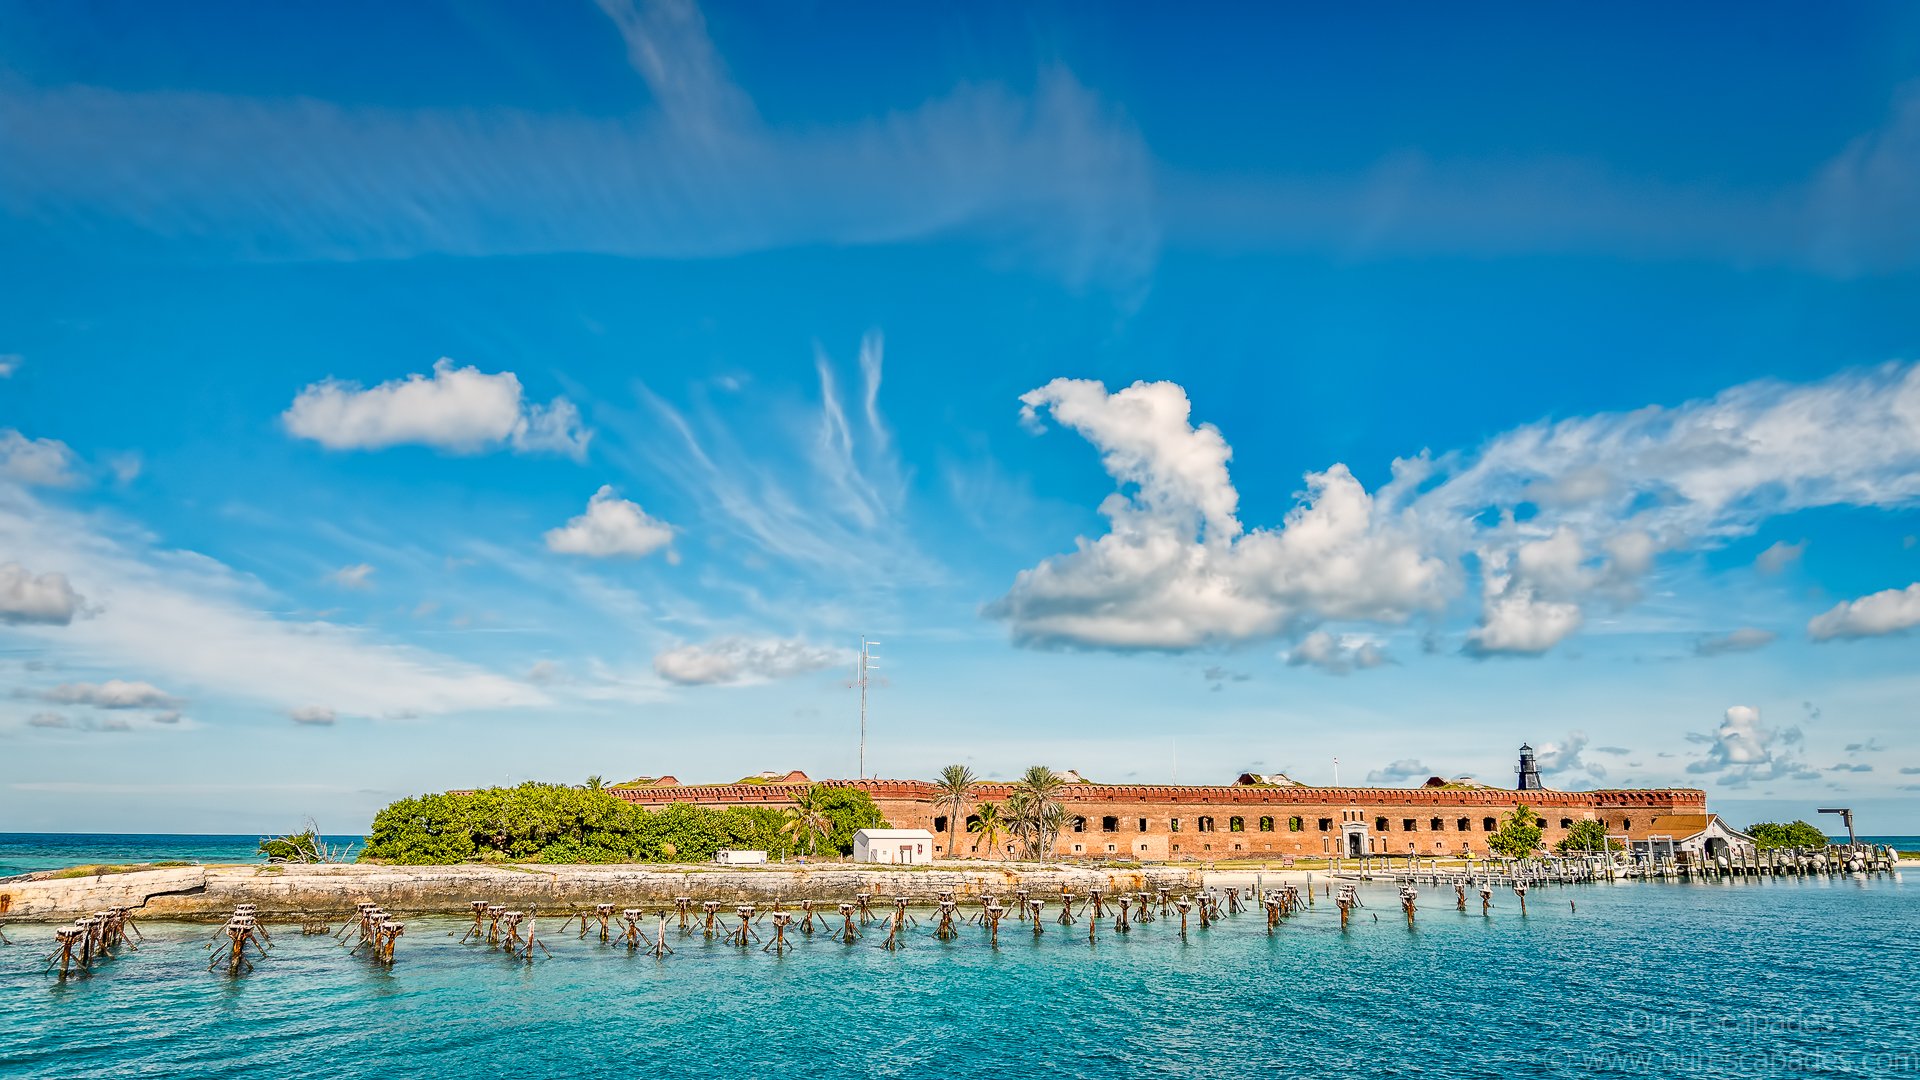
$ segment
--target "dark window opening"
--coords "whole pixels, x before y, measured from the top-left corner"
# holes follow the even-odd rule
[[[1304,821],[1302,817],[1298,816],[1293,816],[1289,818],[1289,832],[1296,832],[1303,831],[1304,825]],[[1323,820],[1323,830],[1325,827],[1324,818]]]
[[[1209,832],[1214,831],[1214,819],[1210,816],[1202,816],[1197,819],[1197,830],[1201,832]]]
[[[1319,831],[1326,832],[1331,832],[1333,823],[1332,819],[1320,818],[1318,822]]]
[[[1260,832],[1270,832],[1274,831],[1274,819],[1269,816],[1264,816],[1259,819],[1258,827]]]
[[[1118,818],[1115,816],[1103,816],[1100,829],[1104,832],[1115,832],[1118,828]]]
[[[1497,830],[1497,820],[1493,817],[1484,817],[1482,823],[1482,830],[1485,832],[1492,832]]]
[[[1244,817],[1239,816],[1232,816],[1229,820],[1229,832],[1241,832],[1245,831]]]
[[[1087,822],[1085,817],[1081,816],[1076,816],[1072,818],[1071,827],[1071,831],[1078,833],[1083,833],[1086,829]]]
[[[1430,820],[1429,825],[1430,831],[1438,832],[1444,830],[1444,820],[1439,817],[1435,817]]]
[[[1410,832],[1417,831],[1417,823],[1415,819],[1402,819],[1402,831]]]
[[[1376,818],[1375,825],[1376,832],[1384,832],[1389,831],[1389,820],[1383,816]]]

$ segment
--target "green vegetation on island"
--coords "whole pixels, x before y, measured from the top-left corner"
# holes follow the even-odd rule
[[[1591,819],[1575,821],[1565,837],[1555,844],[1555,851],[1560,855],[1624,850],[1624,845],[1619,840],[1609,840],[1604,822]]]
[[[1532,855],[1539,849],[1543,834],[1543,829],[1538,816],[1525,803],[1515,806],[1514,810],[1501,822],[1497,831],[1489,835],[1487,843],[1493,853],[1509,858],[1524,858]]]
[[[855,830],[886,826],[870,796],[856,789],[814,785],[786,806],[731,807],[721,810],[676,803],[652,811],[630,803],[602,788],[528,782],[514,787],[416,796],[391,803],[375,816],[362,860],[412,865],[511,861],[557,863],[707,862],[721,849],[764,849],[773,860],[800,855],[832,856],[850,854]]]
[[[1801,819],[1788,823],[1763,822],[1751,825],[1746,831],[1758,848],[1823,848],[1832,843],[1826,833],[1816,826]]]

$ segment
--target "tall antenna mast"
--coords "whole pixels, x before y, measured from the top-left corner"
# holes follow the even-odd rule
[[[867,692],[870,681],[869,672],[874,666],[875,657],[872,646],[880,644],[863,636],[856,664],[854,684],[859,689],[859,727],[858,778],[866,779],[865,758],[865,748],[867,732]]]

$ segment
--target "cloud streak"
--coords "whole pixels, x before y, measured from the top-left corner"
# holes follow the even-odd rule
[[[567,251],[654,258],[708,257],[815,243],[881,244],[966,230],[1011,235],[1069,282],[1134,288],[1157,254],[1149,154],[1129,120],[1062,70],[1045,72],[1029,98],[995,85],[964,84],[915,108],[828,128],[782,129],[766,125],[726,74],[697,9],[683,0],[605,4],[656,104],[650,113],[609,117],[493,109],[394,109],[297,98],[257,99],[181,90],[122,91],[96,86],[0,87],[0,130],[8,133],[0,164],[0,207],[62,233],[81,221],[118,220],[167,244],[192,243],[246,258],[397,258],[429,253],[492,255]]]

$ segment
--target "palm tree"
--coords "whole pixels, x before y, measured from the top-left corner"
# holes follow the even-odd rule
[[[1020,844],[1024,854],[1030,854],[1032,849],[1031,839],[1034,825],[1033,801],[1028,794],[1016,787],[1009,795],[1004,806],[1005,825],[1009,837]]]
[[[599,791],[604,789],[605,785],[605,781],[603,776],[597,774],[588,777],[586,783],[586,788],[591,791]]]
[[[1029,858],[1042,858],[1050,852],[1065,815],[1055,801],[1066,781],[1046,765],[1036,765],[1029,768],[1015,785],[1015,795],[1024,796],[1022,803],[1025,813],[1017,817],[1025,826],[1023,837]]]
[[[948,842],[947,849],[950,859],[955,853],[954,839],[958,819],[977,779],[971,769],[963,765],[954,764],[944,768],[935,781],[935,803],[948,809]]]
[[[796,850],[804,850],[808,853],[817,854],[820,846],[833,833],[834,821],[825,809],[824,790],[816,785],[795,795],[791,806],[784,811],[786,819],[781,826],[782,834],[792,837]]]
[[[981,837],[990,854],[997,850],[997,840],[1004,827],[998,803],[980,803],[975,809],[975,820],[968,824],[968,831]]]

